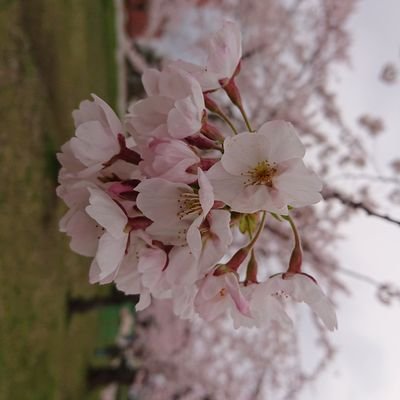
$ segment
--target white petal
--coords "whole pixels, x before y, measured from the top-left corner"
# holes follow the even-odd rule
[[[135,309],[137,311],[141,311],[150,306],[151,302],[151,298],[150,294],[148,290],[145,290],[141,292],[139,302],[136,304]]]
[[[98,189],[89,188],[90,194],[89,199],[90,205],[86,207],[86,212],[102,226],[116,238],[122,238],[127,234],[123,231],[128,221],[127,217],[118,205],[104,192]]]
[[[128,235],[122,238],[116,238],[107,232],[106,231],[100,239],[97,253],[96,258],[98,265],[101,271],[100,276],[101,279],[107,276],[116,270],[119,266],[124,257],[127,243]]]
[[[274,185],[279,192],[285,197],[286,203],[291,205],[294,207],[300,207],[317,203],[322,199],[320,192],[322,188],[322,182],[316,174],[306,168],[302,160],[298,159],[287,163],[288,168],[274,179]]]
[[[157,70],[153,68],[147,68],[143,73],[142,78],[142,82],[145,90],[148,96],[152,96],[159,95],[159,87],[160,71]]]
[[[225,170],[230,174],[239,176],[252,170],[256,166],[258,162],[264,161],[266,157],[260,149],[260,145],[262,144],[264,138],[254,133],[242,133],[232,137],[226,138],[224,142],[224,153],[221,159],[221,162]]]
[[[159,223],[162,221],[172,226],[171,218],[175,221],[178,219],[179,205],[178,201],[180,194],[187,192],[190,193],[194,191],[186,184],[170,182],[161,178],[152,178],[143,181],[134,189],[139,192],[136,202],[139,209],[150,219]]]
[[[275,121],[271,121],[264,124],[258,129],[257,134],[264,137],[265,139],[263,150],[265,156],[268,161],[277,163],[294,158],[303,158],[305,153],[305,149],[298,136],[295,129],[292,124],[286,121],[277,120]]]
[[[199,199],[203,212],[204,216],[208,214],[212,207],[214,203],[214,199],[213,188],[208,178],[200,168],[198,168],[199,195]]]
[[[188,229],[186,237],[188,245],[192,253],[194,258],[197,259],[200,257],[202,246],[202,240],[201,235],[199,229],[200,226],[203,221],[203,217],[199,215],[199,217],[195,219]]]
[[[197,263],[187,246],[182,247],[175,247],[170,251],[169,256],[169,261],[168,265],[166,269],[166,275],[169,283],[173,286],[181,286],[192,285],[197,280],[198,276]]]
[[[295,284],[294,287],[295,289],[292,295],[295,300],[300,302],[303,301],[310,306],[310,307],[318,316],[329,330],[337,329],[337,319],[334,307],[330,300],[324,294],[319,286],[310,278],[301,274],[297,274],[291,278]]]
[[[227,78],[231,78],[242,56],[241,39],[241,32],[239,26],[236,22],[225,20],[222,27],[210,40],[207,47],[208,54],[207,69],[216,73],[219,75],[219,79]]]

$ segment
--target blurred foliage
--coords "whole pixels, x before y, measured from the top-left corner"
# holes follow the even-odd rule
[[[91,399],[85,388],[85,371],[95,346],[99,327],[98,314],[94,311],[79,315],[67,315],[67,300],[70,295],[88,297],[105,290],[87,284],[88,262],[69,251],[67,239],[58,232],[57,221],[65,210],[58,201],[55,192],[58,164],[55,157],[56,150],[74,131],[70,112],[93,91],[115,105],[116,97],[114,23],[113,1],[107,0],[0,0],[0,183],[0,399],[32,400],[61,399]]]

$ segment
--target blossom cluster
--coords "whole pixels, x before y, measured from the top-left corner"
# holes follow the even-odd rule
[[[141,296],[135,309],[143,310],[155,299],[172,299],[174,314],[182,318],[193,318],[197,315],[208,322],[227,312],[236,326],[259,327],[274,323],[289,327],[291,321],[282,303],[282,297],[307,303],[330,331],[337,327],[335,311],[313,277],[302,272],[302,253],[300,236],[290,213],[291,209],[320,202],[321,181],[303,162],[305,149],[292,125],[285,121],[268,121],[254,131],[246,114],[235,78],[240,72],[242,52],[240,31],[236,23],[226,20],[220,30],[208,40],[204,66],[178,60],[165,65],[161,70],[149,69],[144,72],[142,80],[147,97],[132,104],[122,122],[104,101],[93,95],[93,101],[83,101],[73,115],[76,129],[75,136],[62,147],[58,157],[61,164],[58,193],[70,209],[60,222],[60,229],[71,238],[70,245],[75,252],[93,258],[89,276],[90,282],[103,284],[113,282],[120,291]],[[269,217],[289,223],[294,235],[294,245],[288,268],[282,273],[260,281],[255,246]],[[243,117],[247,132],[239,132],[217,101],[216,92],[224,92]],[[237,231],[247,238],[247,244],[236,249],[233,238]],[[215,116],[225,123],[226,130],[210,123]]]

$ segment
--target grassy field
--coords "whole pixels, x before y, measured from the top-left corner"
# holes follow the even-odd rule
[[[100,290],[87,284],[88,261],[73,255],[68,249],[67,239],[58,232],[57,221],[65,210],[54,194],[58,166],[54,155],[61,144],[73,133],[71,111],[93,91],[114,105],[116,99],[114,53],[114,18],[111,0],[0,0],[0,259],[0,400],[91,399],[85,391],[85,370],[94,348],[99,327],[97,313],[67,317],[66,304],[68,296],[92,296]]]

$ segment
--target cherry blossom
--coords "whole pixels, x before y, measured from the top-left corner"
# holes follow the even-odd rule
[[[274,324],[286,329],[291,326],[291,321],[278,296],[283,295],[308,304],[331,331],[337,326],[334,309],[312,278],[301,272],[302,253],[300,235],[289,213],[292,208],[310,205],[320,201],[321,181],[303,162],[305,149],[291,123],[279,120],[266,122],[254,133],[245,111],[235,79],[240,70],[241,50],[241,36],[237,23],[225,21],[221,29],[207,41],[204,66],[180,62],[166,63],[161,70],[147,69],[141,77],[147,97],[132,104],[122,126],[118,117],[104,101],[95,96],[93,101],[84,101],[73,114],[76,128],[75,136],[61,148],[58,158],[61,164],[57,192],[69,209],[60,222],[60,229],[71,238],[70,246],[73,251],[92,258],[88,281],[101,284],[114,283],[117,288],[128,295],[138,295],[140,299],[135,309],[143,310],[153,302],[168,300],[175,315],[185,319],[201,318],[208,322],[228,314],[236,327],[269,328]],[[259,282],[258,269],[265,266],[257,262],[257,243],[264,232],[267,212],[274,213],[277,220],[289,222],[294,233],[295,243],[287,272]],[[207,92],[220,88],[226,92],[227,98],[239,111],[248,132],[239,133],[217,96],[211,98]],[[214,116],[218,116],[222,124],[214,123]]]
[[[171,182],[160,178],[153,178],[142,181],[136,188],[139,193],[137,200],[137,205],[146,217],[150,218],[154,222],[146,231],[165,243],[175,245],[183,245],[187,243],[195,255],[199,254],[201,247],[201,237],[199,228],[214,203],[214,198],[212,188],[205,174],[199,168],[198,172],[199,188],[197,191],[185,184]],[[154,193],[159,194],[154,197]]]
[[[305,302],[318,316],[322,321],[327,329],[332,330],[330,331],[337,329],[337,317],[332,303],[325,295],[322,291],[319,286],[313,278],[307,274],[301,273],[293,274],[287,273],[285,274],[278,274],[268,279],[263,285],[267,294],[278,296],[286,296],[290,297],[297,302]]]
[[[100,270],[99,278],[101,279],[109,275],[117,269],[121,263],[124,257],[126,248],[128,241],[129,232],[125,229],[128,222],[128,217],[118,205],[105,193],[98,189],[89,189],[90,193],[89,204],[86,208],[86,212],[99,224],[103,227],[104,233],[99,239],[98,247],[95,259]]]
[[[204,107],[204,101],[200,85],[191,75],[184,71],[172,66],[164,68],[161,72],[152,69],[145,72],[142,79],[149,97],[133,104],[129,109],[126,121],[128,129],[139,143],[143,143],[147,139],[152,137],[161,138],[167,137],[181,139],[196,134],[201,130]]]
[[[122,132],[122,126],[120,121],[113,111],[105,102],[93,94],[93,102],[86,100],[81,103],[79,109],[73,112],[76,129],[76,137],[71,138],[70,145],[71,149],[75,157],[83,164],[87,167],[91,167],[96,170],[101,169],[104,163],[111,159],[114,155],[118,154],[120,150],[117,138],[118,134]]]
[[[302,160],[305,150],[294,129],[290,123],[282,121],[272,121],[261,126],[257,133],[243,133],[226,139],[224,143],[224,152],[220,162],[216,163],[207,173],[214,189],[216,199],[225,202],[235,211],[246,213],[251,213],[264,210],[281,214],[287,214],[289,205],[293,207],[300,207],[316,203],[321,200],[320,190],[323,188],[320,180],[313,172],[306,168]]]
[[[172,182],[191,183],[197,180],[197,172],[190,172],[189,168],[199,163],[200,159],[194,151],[183,141],[165,138],[161,139],[155,138],[146,145],[142,147],[139,151],[143,160],[138,164],[143,174],[149,177],[159,177],[168,180]]]
[[[218,276],[209,273],[201,282],[199,291],[196,296],[195,301],[195,308],[202,318],[208,321],[212,321],[221,314],[229,310],[233,313],[237,312],[249,317],[251,316],[248,302],[241,291],[237,277],[232,271]]]

